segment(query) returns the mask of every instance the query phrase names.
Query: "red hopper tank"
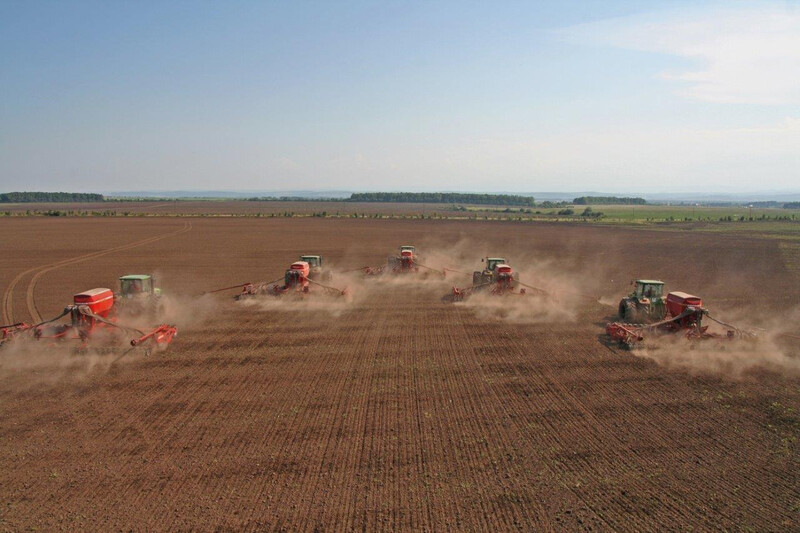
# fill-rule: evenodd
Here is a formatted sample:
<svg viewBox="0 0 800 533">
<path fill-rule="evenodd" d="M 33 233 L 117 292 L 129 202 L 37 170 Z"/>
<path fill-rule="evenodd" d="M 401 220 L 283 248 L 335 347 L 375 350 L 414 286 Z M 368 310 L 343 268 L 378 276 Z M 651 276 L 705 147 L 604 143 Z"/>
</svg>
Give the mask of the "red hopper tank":
<svg viewBox="0 0 800 533">
<path fill-rule="evenodd" d="M 102 317 L 106 318 L 113 307 L 114 299 L 113 293 L 110 289 L 104 288 L 96 288 L 74 295 L 74 304 L 79 305 L 87 305 L 93 313 Z"/>
<path fill-rule="evenodd" d="M 290 270 L 295 271 L 300 271 L 302 278 L 308 278 L 310 269 L 309 263 L 304 261 L 300 261 L 291 263 Z"/>
<path fill-rule="evenodd" d="M 687 293 L 677 291 L 668 293 L 666 303 L 669 316 L 674 318 L 681 315 L 687 307 L 702 307 L 703 303 L 701 298 Z"/>
</svg>

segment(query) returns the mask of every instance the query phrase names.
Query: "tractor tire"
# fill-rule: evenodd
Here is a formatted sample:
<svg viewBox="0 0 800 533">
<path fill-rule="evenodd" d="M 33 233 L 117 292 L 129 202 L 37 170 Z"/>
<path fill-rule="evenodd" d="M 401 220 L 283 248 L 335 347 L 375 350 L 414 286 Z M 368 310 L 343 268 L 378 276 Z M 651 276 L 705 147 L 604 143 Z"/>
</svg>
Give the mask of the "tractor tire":
<svg viewBox="0 0 800 533">
<path fill-rule="evenodd" d="M 660 322 L 666 318 L 667 309 L 665 304 L 651 307 L 651 312 L 649 317 L 652 322 Z"/>
<path fill-rule="evenodd" d="M 619 304 L 618 307 L 618 317 L 622 320 L 626 319 L 625 318 L 626 305 L 629 301 L 626 299 L 622 299 Z"/>
<path fill-rule="evenodd" d="M 481 285 L 483 282 L 482 276 L 482 272 L 478 271 L 474 271 L 476 272 L 473 272 L 472 283 L 473 287 L 476 286 Z"/>
<path fill-rule="evenodd" d="M 623 319 L 628 323 L 637 323 L 638 312 L 635 303 L 631 301 L 627 301 L 625 305 L 624 314 Z"/>
</svg>

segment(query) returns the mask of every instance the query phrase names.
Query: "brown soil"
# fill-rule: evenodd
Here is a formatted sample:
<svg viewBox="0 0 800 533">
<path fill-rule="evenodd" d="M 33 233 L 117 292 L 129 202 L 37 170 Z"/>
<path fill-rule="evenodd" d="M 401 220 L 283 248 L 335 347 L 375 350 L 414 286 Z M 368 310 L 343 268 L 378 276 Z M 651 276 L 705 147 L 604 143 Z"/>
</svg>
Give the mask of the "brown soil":
<svg viewBox="0 0 800 533">
<path fill-rule="evenodd" d="M 601 332 L 613 309 L 594 300 L 618 300 L 635 277 L 664 278 L 670 289 L 698 293 L 718 313 L 761 319 L 787 315 L 800 298 L 800 279 L 784 265 L 777 242 L 749 237 L 593 227 L 447 221 L 316 219 L 192 219 L 190 229 L 182 219 L 11 219 L 0 220 L 0 288 L 5 292 L 15 278 L 10 311 L 15 319 L 56 315 L 75 291 L 114 284 L 121 274 L 156 272 L 166 293 L 182 301 L 179 337 L 166 352 L 145 356 L 138 352 L 91 361 L 60 351 L 36 355 L 36 364 L 12 362 L 19 354 L 0 353 L 0 523 L 3 529 L 272 529 L 583 530 L 726 529 L 789 530 L 798 528 L 800 377 L 757 369 L 738 376 L 671 368 L 603 344 Z M 475 306 L 448 304 L 444 298 L 452 284 L 469 284 L 464 278 L 392 281 L 334 277 L 333 285 L 347 284 L 354 293 L 350 304 L 317 300 L 250 305 L 233 302 L 229 294 L 199 297 L 202 291 L 241 282 L 274 279 L 301 253 L 320 253 L 337 269 L 379 264 L 400 244 L 416 244 L 431 266 L 473 270 L 482 255 L 506 255 L 532 285 L 552 279 L 592 297 L 573 301 L 574 318 L 533 323 L 486 319 Z"/>
</svg>

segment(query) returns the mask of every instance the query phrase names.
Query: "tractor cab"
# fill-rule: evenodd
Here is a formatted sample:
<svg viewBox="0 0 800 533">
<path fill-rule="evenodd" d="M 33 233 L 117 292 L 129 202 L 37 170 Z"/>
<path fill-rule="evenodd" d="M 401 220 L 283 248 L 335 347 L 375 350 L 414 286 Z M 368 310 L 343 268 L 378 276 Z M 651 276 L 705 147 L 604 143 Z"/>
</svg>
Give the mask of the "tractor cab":
<svg viewBox="0 0 800 533">
<path fill-rule="evenodd" d="M 406 245 L 399 248 L 400 256 L 400 261 L 409 266 L 414 261 L 415 251 L 415 246 Z"/>
<path fill-rule="evenodd" d="M 329 269 L 323 268 L 323 257 L 320 255 L 302 255 L 300 258 L 300 262 L 306 262 L 309 266 L 309 275 L 316 281 L 329 281 L 333 278 L 332 273 Z"/>
<path fill-rule="evenodd" d="M 507 266 L 507 262 L 505 258 L 493 257 L 488 257 L 485 259 L 486 265 L 486 270 L 493 272 L 498 266 L 503 265 Z"/>
<path fill-rule="evenodd" d="M 666 299 L 663 294 L 664 282 L 656 280 L 639 279 L 631 282 L 634 286 L 634 291 L 620 301 L 619 308 L 619 316 L 628 323 L 651 322 L 659 321 L 664 319 L 667 311 L 666 304 Z"/>
<path fill-rule="evenodd" d="M 300 255 L 300 261 L 308 263 L 310 267 L 315 269 L 320 267 L 321 269 L 323 260 L 322 256 L 316 255 Z"/>
<path fill-rule="evenodd" d="M 123 298 L 130 298 L 150 297 L 156 295 L 160 295 L 161 290 L 155 287 L 155 281 L 151 275 L 127 275 L 119 278 L 120 284 L 120 293 Z"/>
<path fill-rule="evenodd" d="M 664 283 L 662 281 L 650 280 L 635 280 L 635 289 L 633 295 L 639 302 L 646 303 L 650 301 L 662 299 Z"/>
<path fill-rule="evenodd" d="M 473 287 L 484 287 L 488 284 L 500 280 L 501 277 L 506 278 L 513 276 L 511 268 L 507 263 L 505 258 L 495 257 L 485 257 L 480 260 L 487 265 L 481 270 L 473 272 Z"/>
</svg>

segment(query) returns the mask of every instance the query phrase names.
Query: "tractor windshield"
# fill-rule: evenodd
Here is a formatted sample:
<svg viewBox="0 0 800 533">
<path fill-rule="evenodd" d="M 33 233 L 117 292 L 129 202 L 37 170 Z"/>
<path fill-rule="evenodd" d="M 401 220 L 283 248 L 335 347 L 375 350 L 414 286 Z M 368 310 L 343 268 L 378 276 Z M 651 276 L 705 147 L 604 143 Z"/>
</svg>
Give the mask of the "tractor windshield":
<svg viewBox="0 0 800 533">
<path fill-rule="evenodd" d="M 148 293 L 152 292 L 152 279 L 127 279 L 121 281 L 121 292 L 126 295 L 132 294 Z"/>
<path fill-rule="evenodd" d="M 649 298 L 647 299 L 660 298 L 662 295 L 663 285 L 659 284 L 652 284 L 646 283 L 644 284 L 640 284 L 637 296 L 640 298 Z"/>
<path fill-rule="evenodd" d="M 317 267 L 321 266 L 321 257 L 319 256 L 301 256 L 301 260 L 307 262 L 308 262 L 311 267 Z"/>
<path fill-rule="evenodd" d="M 493 271 L 497 265 L 506 263 L 506 260 L 503 258 L 488 258 L 487 261 L 487 269 Z"/>
</svg>

